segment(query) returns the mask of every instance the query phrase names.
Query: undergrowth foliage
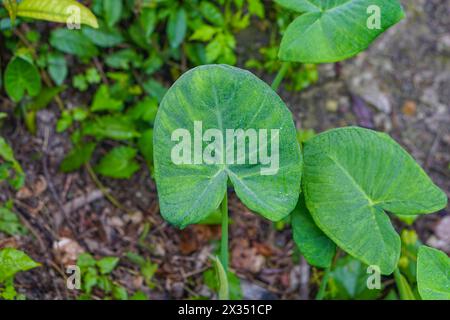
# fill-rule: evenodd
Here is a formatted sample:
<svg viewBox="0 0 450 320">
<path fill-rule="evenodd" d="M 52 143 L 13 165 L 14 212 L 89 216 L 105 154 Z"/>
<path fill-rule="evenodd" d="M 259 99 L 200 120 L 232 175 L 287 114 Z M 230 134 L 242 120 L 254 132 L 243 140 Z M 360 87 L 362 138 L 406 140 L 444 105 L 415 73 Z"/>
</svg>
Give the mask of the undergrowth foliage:
<svg viewBox="0 0 450 320">
<path fill-rule="evenodd" d="M 367 266 L 383 275 L 394 276 L 400 299 L 450 299 L 449 258 L 445 253 L 422 245 L 413 230 L 403 230 L 400 237 L 391 222 L 391 218 L 408 221 L 418 215 L 433 213 L 447 207 L 447 197 L 408 153 L 386 134 L 358 127 L 339 128 L 316 135 L 310 131 L 296 132 L 293 116 L 276 92 L 284 78 L 288 89 L 301 90 L 318 80 L 316 64 L 345 60 L 365 50 L 374 40 L 404 17 L 400 2 L 390 0 L 276 0 L 268 9 L 262 0 L 173 1 L 127 0 L 92 0 L 90 9 L 75 0 L 3 0 L 0 16 L 1 46 L 8 50 L 7 61 L 1 65 L 0 85 L 9 98 L 9 110 L 0 113 L 0 121 L 11 116 L 20 117 L 32 135 L 36 133 L 36 114 L 53 102 L 61 109 L 55 131 L 70 135 L 73 146 L 60 165 L 60 171 L 67 173 L 85 168 L 97 183 L 99 175 L 116 179 L 129 179 L 144 165 L 156 181 L 161 215 L 171 224 L 180 229 L 192 224 L 221 224 L 222 236 L 218 256 L 211 259 L 213 267 L 203 274 L 206 285 L 217 293 L 220 299 L 241 299 L 242 295 L 239 279 L 228 266 L 228 193 L 231 189 L 250 210 L 273 222 L 286 222 L 292 226 L 294 242 L 309 264 L 324 271 L 316 299 L 373 299 L 381 297 L 383 287 L 367 288 Z M 91 299 L 95 293 L 109 299 L 136 299 L 147 298 L 141 291 L 129 296 L 127 290 L 111 278 L 120 261 L 118 257 L 95 258 L 88 253 L 77 258 L 82 282 L 80 299 Z M 243 63 L 249 68 L 277 74 L 271 87 L 249 71 L 233 67 L 238 61 L 235 34 L 249 27 L 252 20 L 273 29 L 270 42 L 258 55 Z M 14 275 L 40 266 L 22 251 L 0 248 L 0 297 L 4 299 L 25 299 L 14 288 Z M 7 141 L 0 136 L 0 180 L 18 190 L 25 184 L 25 174 Z M 0 232 L 16 236 L 27 232 L 14 212 L 14 202 L 10 201 L 0 208 Z M 138 266 L 148 288 L 154 288 L 153 276 L 158 266 L 130 251 L 127 259 Z M 22 27 L 35 20 L 44 20 L 60 24 L 48 34 Z M 68 107 L 63 99 L 69 92 L 86 97 L 87 102 Z M 255 142 L 254 151 L 246 149 L 246 140 Z M 107 153 L 100 156 L 99 147 L 108 148 Z M 338 251 L 349 254 L 338 259 Z M 239 149 L 239 138 L 245 148 Z M 120 207 L 110 195 L 109 200 Z"/>
</svg>

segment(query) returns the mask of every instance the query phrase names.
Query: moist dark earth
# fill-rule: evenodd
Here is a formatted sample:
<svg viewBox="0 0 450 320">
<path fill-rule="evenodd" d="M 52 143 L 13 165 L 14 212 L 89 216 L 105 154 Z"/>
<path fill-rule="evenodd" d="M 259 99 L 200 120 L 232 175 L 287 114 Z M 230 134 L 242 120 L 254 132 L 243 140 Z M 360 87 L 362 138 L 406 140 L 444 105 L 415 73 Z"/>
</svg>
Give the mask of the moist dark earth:
<svg viewBox="0 0 450 320">
<path fill-rule="evenodd" d="M 61 174 L 58 170 L 60 163 L 70 148 L 70 140 L 68 134 L 56 134 L 54 127 L 60 113 L 55 104 L 38 113 L 38 134 L 31 136 L 19 120 L 4 125 L 0 132 L 11 144 L 27 175 L 26 187 L 16 193 L 0 184 L 0 202 L 14 198 L 16 211 L 31 232 L 28 236 L 14 237 L 0 236 L 0 247 L 9 246 L 20 248 L 42 264 L 41 268 L 19 275 L 16 280 L 18 290 L 30 299 L 74 299 L 78 293 L 66 289 L 65 266 L 73 263 L 80 252 L 90 252 L 98 258 L 111 255 L 122 257 L 119 267 L 113 273 L 114 281 L 126 287 L 130 293 L 141 290 L 147 293 L 151 299 L 171 299 L 198 296 L 213 297 L 213 293 L 204 285 L 202 273 L 210 267 L 210 256 L 214 251 L 214 242 L 220 238 L 220 227 L 199 225 L 180 231 L 166 224 L 160 216 L 155 184 L 147 170 L 143 169 L 131 179 L 123 181 L 101 178 L 102 183 L 121 205 L 119 209 L 110 203 L 85 169 L 72 174 Z M 281 89 L 281 96 L 293 113 L 298 129 L 313 129 L 318 132 L 337 127 L 359 125 L 388 133 L 411 153 L 437 184 L 450 196 L 450 9 L 446 0 L 404 0 L 403 4 L 407 13 L 407 18 L 384 34 L 365 52 L 340 64 L 319 65 L 319 82 L 300 92 L 293 92 Z M 306 299 L 314 297 L 320 273 L 302 260 L 293 259 L 295 248 L 288 226 L 279 232 L 267 221 L 252 213 L 232 194 L 229 203 L 232 222 L 230 229 L 231 267 L 241 279 L 245 298 Z M 450 253 L 450 208 L 415 220 L 414 226 L 422 242 Z M 241 64 L 267 42 L 268 35 L 253 26 L 238 36 L 238 52 Z M 147 288 L 136 267 L 124 257 L 128 251 L 138 252 L 159 266 L 154 279 L 156 287 L 151 290 Z M 66 93 L 62 97 L 66 104 L 80 105 L 86 97 Z M 5 99 L 1 99 L 1 112 L 10 108 Z M 275 75 L 257 74 L 269 83 Z M 98 158 L 103 154 L 101 149 L 94 157 Z M 401 228 L 403 223 L 396 221 L 396 227 Z"/>
</svg>

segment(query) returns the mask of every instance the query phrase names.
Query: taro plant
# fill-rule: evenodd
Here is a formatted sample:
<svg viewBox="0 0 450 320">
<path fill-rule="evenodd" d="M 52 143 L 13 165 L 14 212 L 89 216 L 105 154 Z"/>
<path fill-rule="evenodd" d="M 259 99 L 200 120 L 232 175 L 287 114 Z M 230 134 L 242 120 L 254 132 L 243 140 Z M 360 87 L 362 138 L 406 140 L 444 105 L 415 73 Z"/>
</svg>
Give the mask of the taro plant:
<svg viewBox="0 0 450 320">
<path fill-rule="evenodd" d="M 295 241 L 310 264 L 330 270 L 336 246 L 367 265 L 376 266 L 381 274 L 388 275 L 396 271 L 401 251 L 400 240 L 386 212 L 398 215 L 415 215 L 435 212 L 447 206 L 447 197 L 430 179 L 410 155 L 386 134 L 356 127 L 335 129 L 318 135 L 306 141 L 301 153 L 291 116 L 281 99 L 265 84 L 248 72 L 224 65 L 210 65 L 196 68 L 183 75 L 168 92 L 162 102 L 155 121 L 154 150 L 155 174 L 159 195 L 161 212 L 164 218 L 175 226 L 183 228 L 204 219 L 220 206 L 222 213 L 221 263 L 225 271 L 228 267 L 228 231 L 227 184 L 233 186 L 238 197 L 253 211 L 272 221 L 282 220 L 293 211 L 292 221 Z M 267 155 L 280 166 L 272 168 L 273 162 L 264 162 Z M 259 142 L 258 148 L 251 150 L 252 140 Z M 267 142 L 267 131 L 271 131 L 272 135 Z M 245 149 L 239 149 L 239 138 Z M 300 190 L 301 198 L 297 205 Z"/>
<path fill-rule="evenodd" d="M 295 12 L 299 15 L 287 28 L 282 39 L 278 56 L 284 63 L 273 84 L 273 88 L 277 89 L 290 67 L 290 62 L 313 63 L 324 63 L 337 62 L 351 57 L 366 49 L 377 37 L 404 17 L 404 12 L 399 2 L 395 0 L 338 0 L 334 1 L 318 0 L 274 0 L 281 6 Z"/>
<path fill-rule="evenodd" d="M 154 136 L 155 179 L 157 184 L 162 215 L 167 221 L 180 228 L 199 222 L 219 208 L 222 213 L 222 235 L 220 259 L 221 266 L 217 267 L 220 286 L 220 298 L 228 297 L 226 278 L 228 267 L 228 228 L 227 187 L 232 186 L 239 199 L 251 210 L 272 221 L 280 221 L 292 214 L 294 240 L 309 264 L 326 269 L 317 299 L 323 298 L 337 247 L 385 276 L 394 274 L 402 298 L 412 295 L 398 267 L 401 250 L 401 241 L 390 220 L 388 213 L 401 217 L 432 213 L 444 208 L 448 198 L 432 181 L 408 153 L 386 134 L 362 128 L 352 127 L 330 130 L 305 141 L 300 148 L 296 138 L 292 117 L 281 99 L 268 86 L 246 71 L 223 65 L 209 65 L 196 68 L 183 75 L 169 90 L 162 101 L 155 121 Z M 286 30 L 279 51 L 280 59 L 286 61 L 272 84 L 274 91 L 278 88 L 289 66 L 290 61 L 313 63 L 334 62 L 348 58 L 365 49 L 376 37 L 403 17 L 403 10 L 397 1 L 365 1 L 277 0 L 278 3 L 301 14 Z M 419 252 L 418 283 L 422 296 L 442 297 L 437 293 L 448 290 L 448 260 L 433 251 L 434 259 L 419 258 L 430 254 L 423 249 Z M 445 287 L 422 288 L 433 281 L 422 274 L 434 268 L 442 268 L 443 272 L 436 275 Z M 267 170 L 267 165 L 272 166 L 274 160 L 280 165 L 274 170 Z M 271 137 L 267 141 L 267 131 L 271 131 Z M 239 149 L 239 139 L 244 147 Z"/>
<path fill-rule="evenodd" d="M 182 76 L 169 90 L 161 103 L 155 122 L 154 133 L 154 154 L 155 176 L 159 195 L 161 212 L 164 218 L 177 227 L 183 228 L 190 224 L 199 223 L 219 207 L 222 213 L 222 236 L 220 258 L 223 278 L 228 269 L 228 222 L 227 187 L 230 182 L 238 197 L 252 210 L 272 221 L 278 221 L 289 215 L 295 206 L 299 195 L 302 164 L 301 154 L 292 117 L 284 103 L 269 86 L 247 71 L 224 65 L 208 65 L 195 68 Z M 248 138 L 247 134 L 252 135 L 253 144 L 260 143 L 250 154 L 238 147 Z M 251 164 L 243 165 L 247 160 L 250 156 Z M 234 143 L 235 135 L 239 141 Z"/>
</svg>

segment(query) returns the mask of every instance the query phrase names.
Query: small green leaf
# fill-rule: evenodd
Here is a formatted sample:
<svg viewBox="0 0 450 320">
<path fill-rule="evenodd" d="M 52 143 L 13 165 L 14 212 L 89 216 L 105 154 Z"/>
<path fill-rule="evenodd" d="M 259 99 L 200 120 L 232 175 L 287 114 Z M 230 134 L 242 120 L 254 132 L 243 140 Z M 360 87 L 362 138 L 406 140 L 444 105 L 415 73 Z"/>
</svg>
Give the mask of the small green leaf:
<svg viewBox="0 0 450 320">
<path fill-rule="evenodd" d="M 97 29 L 87 27 L 83 28 L 82 31 L 83 35 L 88 38 L 91 42 L 100 47 L 107 48 L 113 47 L 118 45 L 124 42 L 124 39 L 119 29 L 111 27 L 107 27 L 101 20 Z M 113 1 L 107 1 L 111 3 Z"/>
<path fill-rule="evenodd" d="M 351 127 L 327 131 L 305 142 L 304 155 L 305 160 L 304 171 L 304 190 L 307 207 L 319 228 L 341 248 L 368 265 L 378 265 L 383 274 L 391 274 L 396 267 L 400 254 L 400 239 L 384 210 L 397 214 L 410 215 L 431 213 L 446 207 L 448 197 L 432 181 L 408 153 L 386 134 L 360 128 Z"/>
<path fill-rule="evenodd" d="M 120 21 L 121 16 L 123 9 L 123 4 L 122 0 L 113 0 L 115 1 L 107 0 L 103 0 L 103 14 L 108 26 L 113 27 L 116 23 Z"/>
<path fill-rule="evenodd" d="M 416 300 L 416 298 L 408 282 L 404 276 L 400 273 L 398 269 L 394 270 L 394 275 L 397 286 L 401 300 Z"/>
<path fill-rule="evenodd" d="M 167 28 L 167 33 L 169 40 L 170 46 L 177 49 L 184 40 L 186 34 L 187 28 L 187 19 L 186 12 L 182 7 L 172 13 L 169 17 Z"/>
<path fill-rule="evenodd" d="M 227 275 L 223 267 L 221 262 L 218 257 L 214 257 L 212 260 L 214 265 L 217 277 L 218 285 L 217 284 L 218 290 L 218 296 L 219 300 L 229 300 L 230 295 L 229 290 L 229 285 Z"/>
<path fill-rule="evenodd" d="M 30 96 L 34 96 L 38 95 L 41 89 L 41 80 L 39 72 L 35 66 L 26 60 L 18 57 L 14 57 L 9 63 L 6 69 L 4 77 L 5 79 L 5 89 L 7 93 L 13 101 L 18 102 L 22 99 L 26 91 Z"/>
<path fill-rule="evenodd" d="M 90 267 L 92 267 L 96 266 L 96 260 L 88 253 L 83 253 L 79 255 L 77 261 L 77 266 L 81 268 L 80 269 L 84 270 Z"/>
<path fill-rule="evenodd" d="M 106 57 L 105 62 L 109 67 L 119 69 L 129 70 L 130 66 L 134 66 L 141 61 L 142 61 L 142 57 L 137 54 L 135 50 L 131 49 L 123 49 L 110 54 Z"/>
<path fill-rule="evenodd" d="M 208 25 L 202 25 L 197 29 L 195 31 L 189 39 L 190 40 L 197 40 L 205 42 L 211 40 L 218 30 L 218 29 Z"/>
<path fill-rule="evenodd" d="M 210 22 L 218 26 L 222 26 L 225 24 L 223 15 L 222 14 L 220 10 L 212 3 L 208 1 L 202 1 L 200 5 L 200 11 L 205 19 Z"/>
<path fill-rule="evenodd" d="M 155 119 L 158 109 L 158 100 L 146 97 L 141 101 L 127 111 L 127 115 L 134 120 L 141 120 L 146 122 L 153 123 Z"/>
<path fill-rule="evenodd" d="M 147 163 L 147 166 L 152 167 L 153 165 L 153 129 L 148 129 L 141 133 L 142 134 L 138 141 L 138 144 L 139 150 L 144 157 Z"/>
<path fill-rule="evenodd" d="M 229 270 L 227 273 L 227 278 L 229 290 L 229 300 L 242 300 L 243 296 L 240 279 L 236 275 L 236 274 Z M 204 272 L 203 276 L 205 284 L 213 291 L 218 292 L 219 290 L 219 282 L 217 273 L 214 267 Z"/>
<path fill-rule="evenodd" d="M 106 257 L 97 261 L 97 265 L 99 268 L 101 274 L 108 274 L 112 272 L 115 268 L 117 265 L 119 261 L 119 258 L 117 257 Z"/>
<path fill-rule="evenodd" d="M 63 23 L 77 23 L 78 19 L 70 19 L 75 16 L 79 17 L 79 23 L 88 25 L 97 29 L 98 25 L 97 20 L 93 13 L 85 6 L 74 0 L 22 0 L 17 7 L 17 16 Z M 111 0 L 106 2 L 112 2 Z"/>
<path fill-rule="evenodd" d="M 23 271 L 27 271 L 40 266 L 40 264 L 36 262 L 23 252 L 15 249 L 9 248 L 0 249 L 0 283 L 1 283 L 10 278 L 14 277 L 16 273 Z"/>
<path fill-rule="evenodd" d="M 118 115 L 116 116 L 109 116 L 97 117 L 90 121 L 83 123 L 83 133 L 84 135 L 96 137 L 97 139 L 101 139 L 108 138 L 116 140 L 128 140 L 133 138 L 137 138 L 141 136 L 139 132 L 137 132 L 134 123 L 129 118 L 122 116 Z"/>
<path fill-rule="evenodd" d="M 114 285 L 112 289 L 112 294 L 114 299 L 119 300 L 128 300 L 128 293 L 126 289 L 122 286 Z"/>
<path fill-rule="evenodd" d="M 56 53 L 52 53 L 48 55 L 48 68 L 49 74 L 52 79 L 55 83 L 55 84 L 59 86 L 63 83 L 67 76 L 68 72 L 67 62 L 66 61 L 64 55 Z"/>
<path fill-rule="evenodd" d="M 56 127 L 56 131 L 59 133 L 60 133 L 66 130 L 72 125 L 73 121 L 73 119 L 70 113 L 71 112 L 64 110 L 66 111 L 63 111 L 60 118 L 58 119 Z"/>
<path fill-rule="evenodd" d="M 92 112 L 113 111 L 121 111 L 123 108 L 123 101 L 117 100 L 111 97 L 109 89 L 107 85 L 101 85 L 95 94 L 91 109 Z"/>
<path fill-rule="evenodd" d="M 27 110 L 30 111 L 38 111 L 43 109 L 47 107 L 50 103 L 59 93 L 63 91 L 64 87 L 49 87 L 43 86 L 39 94 L 35 97 L 32 100 L 28 105 L 27 103 Z"/>
<path fill-rule="evenodd" d="M 419 250 L 417 264 L 417 277 L 418 289 L 421 297 L 425 300 L 450 300 L 450 258 L 443 252 L 436 249 L 425 246 L 421 246 Z"/>
<path fill-rule="evenodd" d="M 157 21 L 157 17 L 156 12 L 154 9 L 146 8 L 144 8 L 141 13 L 139 20 L 141 26 L 144 31 L 144 33 L 146 37 L 150 37 L 152 34 L 156 26 Z"/>
<path fill-rule="evenodd" d="M 11 186 L 17 190 L 23 186 L 25 182 L 25 174 L 21 166 L 18 161 L 14 158 L 14 154 L 12 148 L 8 144 L 4 138 L 0 136 L 0 159 L 6 160 L 6 163 L 2 165 L 2 169 L 1 170 L 2 174 L 2 178 L 6 179 Z M 14 170 L 14 176 L 10 176 L 10 170 Z"/>
<path fill-rule="evenodd" d="M 331 266 L 336 250 L 336 246 L 331 239 L 326 236 L 317 226 L 311 216 L 305 204 L 304 195 L 301 194 L 297 206 L 292 213 L 292 228 L 294 241 L 302 254 L 308 262 L 311 265 L 323 268 Z"/>
<path fill-rule="evenodd" d="M 98 51 L 94 44 L 79 30 L 59 29 L 51 31 L 50 40 L 50 44 L 55 48 L 65 53 L 72 54 L 77 56 L 81 58 L 88 59 L 98 55 Z"/>
<path fill-rule="evenodd" d="M 120 179 L 128 179 L 136 172 L 140 169 L 140 165 L 135 161 L 135 157 L 137 153 L 136 149 L 128 147 L 116 147 L 103 157 L 100 161 L 99 165 L 95 167 L 95 171 L 105 176 Z"/>
<path fill-rule="evenodd" d="M 12 236 L 25 234 L 27 233 L 27 229 L 23 226 L 18 216 L 12 211 L 9 208 L 5 207 L 0 207 L 0 231 Z"/>
<path fill-rule="evenodd" d="M 275 0 L 279 4 L 295 11 L 303 13 L 289 25 L 283 37 L 280 47 L 279 56 L 281 60 L 308 63 L 323 63 L 340 61 L 353 56 L 367 48 L 376 38 L 390 27 L 398 22 L 405 16 L 399 1 L 393 0 L 341 0 L 337 1 L 317 0 Z"/>
<path fill-rule="evenodd" d="M 379 289 L 369 289 L 367 285 L 368 278 L 370 275 L 367 271 L 367 265 L 365 265 L 351 256 L 346 256 L 338 260 L 330 273 L 328 285 L 329 291 L 327 294 L 331 299 L 346 300 L 352 299 L 359 300 L 372 300 L 377 298 L 382 293 L 383 287 Z"/>
<path fill-rule="evenodd" d="M 66 157 L 62 162 L 60 166 L 60 170 L 66 173 L 75 171 L 79 169 L 83 165 L 87 163 L 91 159 L 93 151 L 95 150 L 96 144 L 94 143 L 87 143 L 80 146 L 76 146 Z"/>
</svg>

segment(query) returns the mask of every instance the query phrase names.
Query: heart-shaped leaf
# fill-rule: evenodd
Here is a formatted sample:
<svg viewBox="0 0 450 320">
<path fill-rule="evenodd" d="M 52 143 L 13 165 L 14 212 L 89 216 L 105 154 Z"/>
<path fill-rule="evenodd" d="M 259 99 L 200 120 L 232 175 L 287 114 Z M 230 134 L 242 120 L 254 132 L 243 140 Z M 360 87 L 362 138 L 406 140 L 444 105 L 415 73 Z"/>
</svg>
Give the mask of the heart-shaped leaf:
<svg viewBox="0 0 450 320">
<path fill-rule="evenodd" d="M 306 206 L 303 193 L 301 194 L 297 206 L 292 213 L 292 228 L 294 240 L 300 251 L 310 265 L 324 268 L 329 267 L 331 264 L 336 251 L 336 246 L 317 226 L 311 216 Z"/>
<path fill-rule="evenodd" d="M 397 264 L 400 253 L 400 239 L 384 210 L 397 214 L 409 215 L 429 213 L 445 208 L 448 198 L 430 179 L 409 154 L 387 135 L 366 129 L 352 127 L 332 130 L 316 136 L 305 143 L 304 158 L 304 189 L 307 206 L 318 227 L 341 248 L 368 265 L 378 265 L 384 275 L 392 273 Z"/>
<path fill-rule="evenodd" d="M 281 5 L 302 14 L 290 24 L 284 35 L 281 43 L 279 55 L 280 59 L 287 61 L 294 61 L 306 63 L 319 63 L 334 62 L 346 59 L 364 50 L 381 34 L 404 17 L 404 13 L 399 2 L 395 0 L 337 0 L 333 1 L 323 0 L 275 0 Z"/>
<path fill-rule="evenodd" d="M 6 69 L 4 77 L 5 77 L 5 89 L 6 91 L 13 101 L 18 102 L 22 99 L 26 91 L 30 96 L 34 96 L 38 95 L 41 89 L 41 80 L 39 72 L 35 66 L 31 63 L 19 57 L 14 57 L 9 63 Z"/>
<path fill-rule="evenodd" d="M 37 19 L 63 23 L 71 23 L 75 24 L 77 23 L 89 25 L 94 28 L 98 27 L 97 19 L 89 9 L 75 0 L 22 0 L 17 7 L 17 16 Z"/>
<path fill-rule="evenodd" d="M 421 246 L 419 250 L 417 264 L 417 277 L 418 289 L 421 297 L 425 300 L 450 300 L 450 258 L 443 252 L 436 249 L 425 246 Z"/>
<path fill-rule="evenodd" d="M 229 177 L 239 198 L 252 210 L 275 222 L 285 217 L 294 209 L 299 195 L 301 172 L 301 155 L 291 114 L 282 101 L 270 87 L 249 72 L 225 65 L 209 65 L 196 68 L 188 72 L 177 81 L 166 94 L 159 108 L 154 127 L 154 143 L 155 177 L 158 189 L 161 212 L 165 219 L 176 226 L 181 227 L 198 222 L 205 218 L 218 207 L 224 196 Z"/>
</svg>

